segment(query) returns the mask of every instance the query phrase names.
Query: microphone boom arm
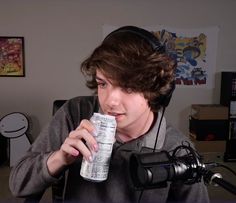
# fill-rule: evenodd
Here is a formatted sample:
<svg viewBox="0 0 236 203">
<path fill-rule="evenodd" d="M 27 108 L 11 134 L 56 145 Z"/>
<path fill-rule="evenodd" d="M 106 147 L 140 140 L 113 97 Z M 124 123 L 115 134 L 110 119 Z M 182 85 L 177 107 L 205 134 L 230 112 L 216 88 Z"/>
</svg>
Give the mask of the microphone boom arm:
<svg viewBox="0 0 236 203">
<path fill-rule="evenodd" d="M 217 173 L 213 173 L 213 172 L 208 170 L 203 176 L 204 178 L 204 182 L 208 184 L 212 184 L 215 183 L 220 186 L 222 187 L 233 194 L 236 195 L 236 186 L 230 183 L 222 178 L 221 174 Z"/>
</svg>

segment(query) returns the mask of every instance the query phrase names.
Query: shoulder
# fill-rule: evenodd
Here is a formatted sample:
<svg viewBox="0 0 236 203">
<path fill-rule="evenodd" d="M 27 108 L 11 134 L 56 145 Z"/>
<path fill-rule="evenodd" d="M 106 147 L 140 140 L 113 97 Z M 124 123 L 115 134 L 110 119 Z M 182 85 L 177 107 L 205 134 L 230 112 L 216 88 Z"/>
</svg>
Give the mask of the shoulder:
<svg viewBox="0 0 236 203">
<path fill-rule="evenodd" d="M 193 146 L 193 144 L 187 135 L 184 134 L 179 130 L 174 127 L 170 124 L 167 124 L 166 131 L 166 137 L 164 145 L 165 150 L 169 150 L 168 151 L 172 150 L 178 146 L 188 143 L 192 146 Z"/>
</svg>

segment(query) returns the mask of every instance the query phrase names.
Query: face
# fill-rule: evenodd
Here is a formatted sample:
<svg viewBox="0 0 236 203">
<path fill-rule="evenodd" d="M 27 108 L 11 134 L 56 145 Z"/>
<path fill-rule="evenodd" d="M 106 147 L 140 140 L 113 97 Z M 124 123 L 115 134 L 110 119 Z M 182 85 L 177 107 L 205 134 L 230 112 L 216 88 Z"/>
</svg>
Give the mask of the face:
<svg viewBox="0 0 236 203">
<path fill-rule="evenodd" d="M 130 92 L 119 87 L 113 85 L 101 72 L 97 70 L 96 75 L 96 79 L 98 86 L 98 97 L 101 109 L 106 114 L 110 115 L 115 116 L 117 123 L 117 130 L 124 133 L 127 132 L 135 132 L 135 129 L 137 129 L 144 125 L 151 115 L 153 116 L 147 101 L 144 97 L 143 94 L 139 93 Z"/>
<path fill-rule="evenodd" d="M 0 134 L 8 138 L 14 138 L 19 137 L 25 134 L 28 129 L 28 121 L 24 114 L 18 113 L 12 113 L 7 115 L 0 120 Z"/>
</svg>

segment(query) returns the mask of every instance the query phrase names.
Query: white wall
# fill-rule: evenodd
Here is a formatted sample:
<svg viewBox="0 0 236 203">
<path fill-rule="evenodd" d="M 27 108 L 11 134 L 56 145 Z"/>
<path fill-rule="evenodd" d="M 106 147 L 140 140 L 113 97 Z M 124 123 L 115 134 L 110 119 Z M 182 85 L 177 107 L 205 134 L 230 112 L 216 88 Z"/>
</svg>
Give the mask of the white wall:
<svg viewBox="0 0 236 203">
<path fill-rule="evenodd" d="M 223 70 L 236 70 L 236 53 L 235 49 L 236 45 L 236 11 L 236 1 L 232 0 L 184 0 L 180 1 L 170 0 L 98 0 L 50 0 L 44 1 L 20 0 L 0 0 L 0 36 L 24 36 L 25 42 L 26 76 L 21 78 L 11 77 L 0 77 L 0 118 L 6 114 L 16 111 L 22 112 L 31 117 L 32 121 L 31 130 L 35 138 L 41 128 L 47 123 L 51 116 L 52 112 L 52 102 L 56 99 L 67 99 L 79 95 L 89 95 L 90 91 L 85 87 L 83 77 L 79 70 L 80 62 L 102 41 L 102 25 L 107 24 L 119 26 L 126 25 L 149 26 L 161 24 L 179 28 L 195 28 L 211 26 L 220 26 L 218 48 L 217 52 L 216 73 L 213 77 L 215 78 L 215 87 L 212 89 L 176 89 L 169 107 L 168 106 L 166 117 L 178 128 L 187 134 L 188 132 L 188 118 L 190 111 L 190 107 L 192 103 L 219 103 L 220 89 L 220 72 Z"/>
</svg>

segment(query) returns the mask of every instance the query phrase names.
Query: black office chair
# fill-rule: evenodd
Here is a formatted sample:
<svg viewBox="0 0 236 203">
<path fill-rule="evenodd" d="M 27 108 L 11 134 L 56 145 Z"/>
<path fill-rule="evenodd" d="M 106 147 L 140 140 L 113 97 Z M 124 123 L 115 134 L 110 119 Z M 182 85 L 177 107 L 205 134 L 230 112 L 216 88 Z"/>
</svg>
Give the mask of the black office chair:
<svg viewBox="0 0 236 203">
<path fill-rule="evenodd" d="M 54 203 L 58 203 L 63 201 L 63 194 L 65 182 L 65 177 L 62 177 L 57 183 L 52 185 L 51 187 L 52 193 L 52 202 Z M 39 203 L 42 198 L 42 197 L 45 192 L 44 190 L 43 192 L 39 193 L 26 198 L 24 202 L 25 203 Z M 56 112 L 67 100 L 55 100 L 53 103 L 53 107 L 52 114 L 54 115 Z"/>
<path fill-rule="evenodd" d="M 67 100 L 55 100 L 53 103 L 53 110 L 52 114 L 54 115 L 56 112 Z"/>
<path fill-rule="evenodd" d="M 56 203 L 58 202 L 62 202 L 63 200 L 63 194 L 65 183 L 65 177 L 64 177 L 57 182 L 57 183 L 52 185 L 52 202 Z M 53 103 L 53 116 L 56 112 L 67 100 L 55 100 Z"/>
</svg>

